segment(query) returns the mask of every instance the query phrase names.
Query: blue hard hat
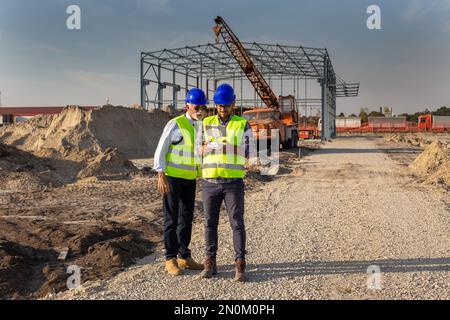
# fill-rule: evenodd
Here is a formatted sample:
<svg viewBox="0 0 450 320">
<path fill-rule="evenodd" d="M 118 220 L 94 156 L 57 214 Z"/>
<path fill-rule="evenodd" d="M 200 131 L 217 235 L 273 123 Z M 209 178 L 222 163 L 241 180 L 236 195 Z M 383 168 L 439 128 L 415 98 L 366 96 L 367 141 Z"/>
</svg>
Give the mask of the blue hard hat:
<svg viewBox="0 0 450 320">
<path fill-rule="evenodd" d="M 188 91 L 185 101 L 186 103 L 190 103 L 196 105 L 204 105 L 208 104 L 205 93 L 200 89 L 198 88 L 193 88 Z"/>
<path fill-rule="evenodd" d="M 220 105 L 228 105 L 232 104 L 235 100 L 236 99 L 236 95 L 234 94 L 234 90 L 230 85 L 226 84 L 221 84 L 217 89 L 214 95 L 214 103 Z"/>
</svg>

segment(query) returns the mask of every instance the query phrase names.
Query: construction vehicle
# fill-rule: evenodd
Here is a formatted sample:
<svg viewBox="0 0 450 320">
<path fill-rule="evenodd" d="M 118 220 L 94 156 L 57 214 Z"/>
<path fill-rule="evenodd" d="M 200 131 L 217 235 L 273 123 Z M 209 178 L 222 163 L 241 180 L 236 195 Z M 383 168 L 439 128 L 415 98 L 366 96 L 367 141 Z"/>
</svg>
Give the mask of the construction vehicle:
<svg viewBox="0 0 450 320">
<path fill-rule="evenodd" d="M 252 85 L 260 98 L 266 106 L 265 108 L 256 107 L 251 110 L 243 112 L 242 116 L 248 120 L 250 124 L 259 145 L 260 140 L 265 139 L 269 140 L 267 146 L 271 145 L 269 141 L 277 137 L 274 136 L 274 129 L 278 129 L 279 140 L 284 148 L 293 148 L 297 146 L 298 138 L 298 115 L 295 97 L 290 95 L 277 97 L 253 62 L 249 54 L 240 41 L 227 24 L 222 17 L 218 16 L 215 19 L 216 26 L 212 28 L 216 36 L 216 43 L 221 35 L 229 50 Z"/>
<path fill-rule="evenodd" d="M 298 130 L 299 138 L 304 140 L 309 139 L 319 139 L 321 136 L 321 118 L 317 117 L 308 117 L 302 116 L 304 117 L 300 117 L 298 128 Z"/>
<path fill-rule="evenodd" d="M 311 139 L 319 139 L 321 134 L 321 132 L 320 128 L 316 125 L 312 124 L 313 125 L 303 125 L 298 127 L 298 132 L 299 138 L 304 140 Z"/>
<path fill-rule="evenodd" d="M 450 131 L 450 116 L 434 116 L 430 114 L 425 114 L 427 115 L 423 115 L 419 116 L 418 121 L 418 127 L 419 131 L 428 131 L 439 132 Z"/>
<path fill-rule="evenodd" d="M 298 118 L 298 114 L 295 109 L 295 98 L 292 96 L 280 96 L 278 100 L 283 107 L 279 108 L 254 108 L 243 113 L 243 117 L 247 119 L 251 127 L 257 142 L 263 139 L 267 140 L 267 146 L 269 146 L 271 140 L 275 138 L 274 133 L 278 132 L 280 142 L 284 149 L 296 148 L 298 141 L 298 133 L 297 128 Z M 275 128 L 279 131 L 274 131 Z"/>
</svg>

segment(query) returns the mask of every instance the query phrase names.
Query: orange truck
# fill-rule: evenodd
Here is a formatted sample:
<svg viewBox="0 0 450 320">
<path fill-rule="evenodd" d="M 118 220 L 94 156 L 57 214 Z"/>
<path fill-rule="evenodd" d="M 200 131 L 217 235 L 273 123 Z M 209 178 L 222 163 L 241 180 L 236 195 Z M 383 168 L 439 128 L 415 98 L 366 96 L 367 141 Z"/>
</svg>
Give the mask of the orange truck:
<svg viewBox="0 0 450 320">
<path fill-rule="evenodd" d="M 319 139 L 320 137 L 320 131 L 321 131 L 317 125 L 303 125 L 298 127 L 299 132 L 299 136 L 300 138 L 305 140 L 310 139 Z"/>
<path fill-rule="evenodd" d="M 287 96 L 280 96 L 278 100 L 278 108 L 255 108 L 244 112 L 243 117 L 248 120 L 259 147 L 261 139 L 267 139 L 267 146 L 270 146 L 270 141 L 275 138 L 274 134 L 278 131 L 274 131 L 274 129 L 278 130 L 279 141 L 282 145 L 284 149 L 289 149 L 297 147 L 298 139 L 298 113 L 296 109 L 296 103 L 295 98 L 291 95 Z"/>
<path fill-rule="evenodd" d="M 450 116 L 434 116 L 430 114 L 425 114 L 427 115 L 423 115 L 419 116 L 418 121 L 418 129 L 421 131 L 428 131 L 439 132 L 450 131 Z"/>
<path fill-rule="evenodd" d="M 308 118 L 304 117 L 303 120 L 300 120 L 300 124 L 298 126 L 299 138 L 304 140 L 309 139 L 319 139 L 321 136 L 321 118 L 312 117 Z"/>
</svg>

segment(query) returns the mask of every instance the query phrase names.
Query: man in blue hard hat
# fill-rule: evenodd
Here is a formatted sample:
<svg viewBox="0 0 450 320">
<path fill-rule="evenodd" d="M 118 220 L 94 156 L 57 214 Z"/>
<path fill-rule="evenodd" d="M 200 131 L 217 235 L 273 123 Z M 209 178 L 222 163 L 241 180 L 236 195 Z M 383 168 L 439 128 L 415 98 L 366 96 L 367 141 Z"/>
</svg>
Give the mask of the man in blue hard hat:
<svg viewBox="0 0 450 320">
<path fill-rule="evenodd" d="M 191 256 L 189 246 L 191 239 L 193 216 L 195 203 L 196 179 L 200 174 L 200 160 L 194 151 L 195 140 L 196 122 L 203 119 L 206 114 L 206 106 L 208 102 L 202 89 L 194 88 L 188 91 L 185 101 L 186 105 L 186 113 L 169 121 L 165 127 L 157 147 L 154 158 L 154 168 L 158 173 L 158 189 L 163 195 L 164 230 L 163 234 L 165 250 L 165 270 L 171 275 L 181 275 L 183 269 L 203 270 L 203 265 L 196 262 Z"/>
<path fill-rule="evenodd" d="M 203 135 L 204 143 L 202 150 L 203 159 L 202 164 L 202 176 L 203 180 L 202 191 L 205 220 L 205 242 L 206 246 L 204 268 L 200 276 L 208 279 L 217 273 L 216 254 L 218 248 L 218 227 L 220 208 L 224 200 L 233 234 L 233 242 L 235 254 L 235 281 L 246 281 L 245 271 L 246 239 L 246 234 L 244 222 L 244 184 L 243 179 L 245 175 L 244 164 L 249 155 L 249 145 L 252 135 L 252 130 L 246 119 L 232 114 L 236 98 L 233 88 L 227 84 L 222 84 L 217 89 L 214 96 L 214 101 L 217 111 L 217 115 L 208 117 L 203 120 L 204 131 Z"/>
</svg>

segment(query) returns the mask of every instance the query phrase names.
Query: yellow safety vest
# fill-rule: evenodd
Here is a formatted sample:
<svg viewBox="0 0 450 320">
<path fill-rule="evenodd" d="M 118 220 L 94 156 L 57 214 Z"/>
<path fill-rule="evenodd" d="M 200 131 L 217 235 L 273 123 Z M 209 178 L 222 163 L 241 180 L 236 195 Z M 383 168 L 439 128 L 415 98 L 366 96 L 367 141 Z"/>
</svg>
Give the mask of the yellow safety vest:
<svg viewBox="0 0 450 320">
<path fill-rule="evenodd" d="M 211 143 L 216 149 L 208 148 L 203 156 L 202 173 L 202 178 L 243 178 L 245 175 L 244 164 L 245 166 L 245 158 L 244 147 L 242 146 L 244 133 L 247 121 L 246 119 L 233 115 L 227 125 L 225 136 L 218 134 L 221 131 L 214 128 L 220 126 L 218 115 L 204 118 L 203 123 L 204 135 L 206 142 Z"/>
<path fill-rule="evenodd" d="M 181 178 L 189 180 L 193 180 L 200 176 L 200 168 L 199 170 L 200 159 L 195 157 L 194 152 L 194 128 L 184 114 L 171 120 L 176 122 L 183 137 L 182 143 L 174 145 L 175 144 L 170 144 L 169 151 L 166 155 L 166 161 L 165 174 L 171 177 Z"/>
</svg>

